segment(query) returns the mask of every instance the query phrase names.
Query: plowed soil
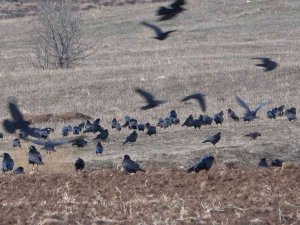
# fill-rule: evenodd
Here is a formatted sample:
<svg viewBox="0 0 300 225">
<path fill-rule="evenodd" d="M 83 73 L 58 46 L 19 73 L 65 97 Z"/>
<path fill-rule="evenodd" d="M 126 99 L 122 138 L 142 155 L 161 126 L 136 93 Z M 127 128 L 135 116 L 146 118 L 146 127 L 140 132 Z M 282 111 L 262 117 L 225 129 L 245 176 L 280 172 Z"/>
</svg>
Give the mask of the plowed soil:
<svg viewBox="0 0 300 225">
<path fill-rule="evenodd" d="M 298 168 L 270 169 L 254 169 L 246 168 L 229 170 L 229 169 L 215 167 L 208 173 L 191 174 L 179 169 L 161 169 L 133 175 L 126 175 L 118 170 L 104 170 L 100 171 L 66 174 L 30 174 L 15 176 L 7 174 L 0 178 L 0 187 L 1 191 L 0 200 L 0 224 L 135 224 L 299 224 L 300 202 L 300 176 Z"/>
</svg>

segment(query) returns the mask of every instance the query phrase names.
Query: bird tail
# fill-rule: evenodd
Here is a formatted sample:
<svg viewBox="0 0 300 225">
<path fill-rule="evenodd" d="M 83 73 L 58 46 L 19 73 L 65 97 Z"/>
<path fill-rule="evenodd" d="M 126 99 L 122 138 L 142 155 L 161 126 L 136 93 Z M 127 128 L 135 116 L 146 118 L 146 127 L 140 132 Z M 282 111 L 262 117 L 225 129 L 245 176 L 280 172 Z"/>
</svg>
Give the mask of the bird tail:
<svg viewBox="0 0 300 225">
<path fill-rule="evenodd" d="M 190 173 L 190 172 L 194 171 L 194 167 L 192 167 L 188 169 L 187 172 Z"/>
<path fill-rule="evenodd" d="M 123 146 L 124 145 L 129 141 L 125 140 L 127 141 L 123 142 Z"/>
<path fill-rule="evenodd" d="M 205 143 L 210 142 L 208 139 L 206 140 L 205 140 L 201 143 Z"/>
</svg>

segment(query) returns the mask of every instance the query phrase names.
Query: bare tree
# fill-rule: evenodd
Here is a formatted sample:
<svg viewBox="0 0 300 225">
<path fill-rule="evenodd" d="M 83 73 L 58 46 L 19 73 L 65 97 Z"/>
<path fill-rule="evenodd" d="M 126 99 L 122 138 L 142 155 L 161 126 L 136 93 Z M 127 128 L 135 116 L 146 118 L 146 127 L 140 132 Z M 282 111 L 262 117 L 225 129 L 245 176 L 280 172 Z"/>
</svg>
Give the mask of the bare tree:
<svg viewBox="0 0 300 225">
<path fill-rule="evenodd" d="M 84 59 L 90 54 L 94 53 L 95 48 L 95 44 L 88 44 L 82 37 L 83 31 L 82 33 L 83 23 L 81 13 L 75 9 L 73 4 L 62 1 L 58 2 L 51 2 L 47 0 L 40 3 L 36 23 L 34 27 L 34 46 L 33 50 L 35 56 L 34 65 L 43 69 L 58 68 L 69 68 L 80 61 Z"/>
</svg>

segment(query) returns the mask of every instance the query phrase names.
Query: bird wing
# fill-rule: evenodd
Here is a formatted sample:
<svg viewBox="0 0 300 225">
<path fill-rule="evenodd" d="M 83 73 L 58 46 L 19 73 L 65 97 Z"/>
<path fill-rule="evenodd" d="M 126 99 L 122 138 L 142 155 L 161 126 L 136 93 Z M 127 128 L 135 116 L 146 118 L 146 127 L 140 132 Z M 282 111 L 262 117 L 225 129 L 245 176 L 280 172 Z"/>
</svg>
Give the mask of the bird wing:
<svg viewBox="0 0 300 225">
<path fill-rule="evenodd" d="M 166 15 L 171 13 L 173 9 L 171 9 L 164 7 L 160 7 L 158 10 L 156 15 Z"/>
<path fill-rule="evenodd" d="M 163 31 L 158 26 L 148 23 L 144 21 L 142 22 L 141 23 L 141 24 L 146 26 L 154 30 L 157 36 L 159 36 L 163 34 Z"/>
<path fill-rule="evenodd" d="M 131 170 L 136 171 L 140 170 L 140 168 L 139 164 L 132 160 L 127 160 L 123 163 L 125 163 L 125 166 L 127 170 Z"/>
<path fill-rule="evenodd" d="M 16 103 L 15 104 L 13 99 L 12 101 L 9 101 L 9 103 L 8 107 L 10 112 L 12 116 L 15 121 L 24 121 L 24 119 L 23 115 L 20 111 Z"/>
<path fill-rule="evenodd" d="M 192 99 L 196 99 L 198 102 L 201 108 L 205 113 L 206 109 L 206 106 L 205 95 L 201 93 L 198 93 L 194 94 L 187 96 L 186 97 L 182 99 L 182 101 L 186 101 Z"/>
<path fill-rule="evenodd" d="M 250 112 L 251 110 L 249 106 L 248 105 L 245 100 L 241 99 L 239 96 L 235 96 L 236 100 L 240 106 L 244 108 L 247 112 Z"/>
<path fill-rule="evenodd" d="M 148 103 L 150 103 L 154 101 L 154 96 L 148 92 L 144 91 L 146 90 L 140 89 L 135 89 L 136 92 L 141 96 L 145 98 Z"/>
<path fill-rule="evenodd" d="M 185 0 L 177 0 L 169 6 L 172 8 L 177 8 L 185 4 Z"/>
<path fill-rule="evenodd" d="M 29 153 L 29 157 L 30 161 L 42 163 L 42 157 L 40 153 L 40 152 L 37 151 L 33 153 Z"/>
<path fill-rule="evenodd" d="M 271 101 L 272 100 L 267 100 L 265 101 L 264 101 L 259 104 L 255 107 L 254 112 L 257 112 L 258 110 L 266 105 L 268 105 Z"/>
</svg>

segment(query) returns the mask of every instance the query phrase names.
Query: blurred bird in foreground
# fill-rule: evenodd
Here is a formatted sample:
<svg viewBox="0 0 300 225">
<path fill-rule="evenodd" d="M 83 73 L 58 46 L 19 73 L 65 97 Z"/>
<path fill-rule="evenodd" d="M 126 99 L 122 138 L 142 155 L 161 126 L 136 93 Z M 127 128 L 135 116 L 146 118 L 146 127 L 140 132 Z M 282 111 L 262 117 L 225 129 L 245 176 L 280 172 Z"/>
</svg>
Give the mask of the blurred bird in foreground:
<svg viewBox="0 0 300 225">
<path fill-rule="evenodd" d="M 261 60 L 262 63 L 260 64 L 256 64 L 256 66 L 261 67 L 263 67 L 265 72 L 271 71 L 277 68 L 278 64 L 277 62 L 273 61 L 269 58 L 263 57 L 258 57 L 256 58 L 251 58 L 253 59 L 257 59 Z"/>
<path fill-rule="evenodd" d="M 141 23 L 141 24 L 150 28 L 156 33 L 156 36 L 152 38 L 162 41 L 165 40 L 169 35 L 169 34 L 174 32 L 177 30 L 172 30 L 164 32 L 161 28 L 155 25 L 148 23 L 144 21 L 142 22 Z"/>
<path fill-rule="evenodd" d="M 166 103 L 168 101 L 162 100 L 156 100 L 154 96 L 150 93 L 145 91 L 145 90 L 138 88 L 134 90 L 136 91 L 136 92 L 145 99 L 147 104 L 139 109 L 145 110 L 153 108 L 158 106 L 158 105 Z"/>
<path fill-rule="evenodd" d="M 197 93 L 187 96 L 180 101 L 184 101 L 183 102 L 193 99 L 194 99 L 198 101 L 199 105 L 203 112 L 207 111 L 206 110 L 206 106 L 205 95 L 201 93 Z"/>
</svg>

